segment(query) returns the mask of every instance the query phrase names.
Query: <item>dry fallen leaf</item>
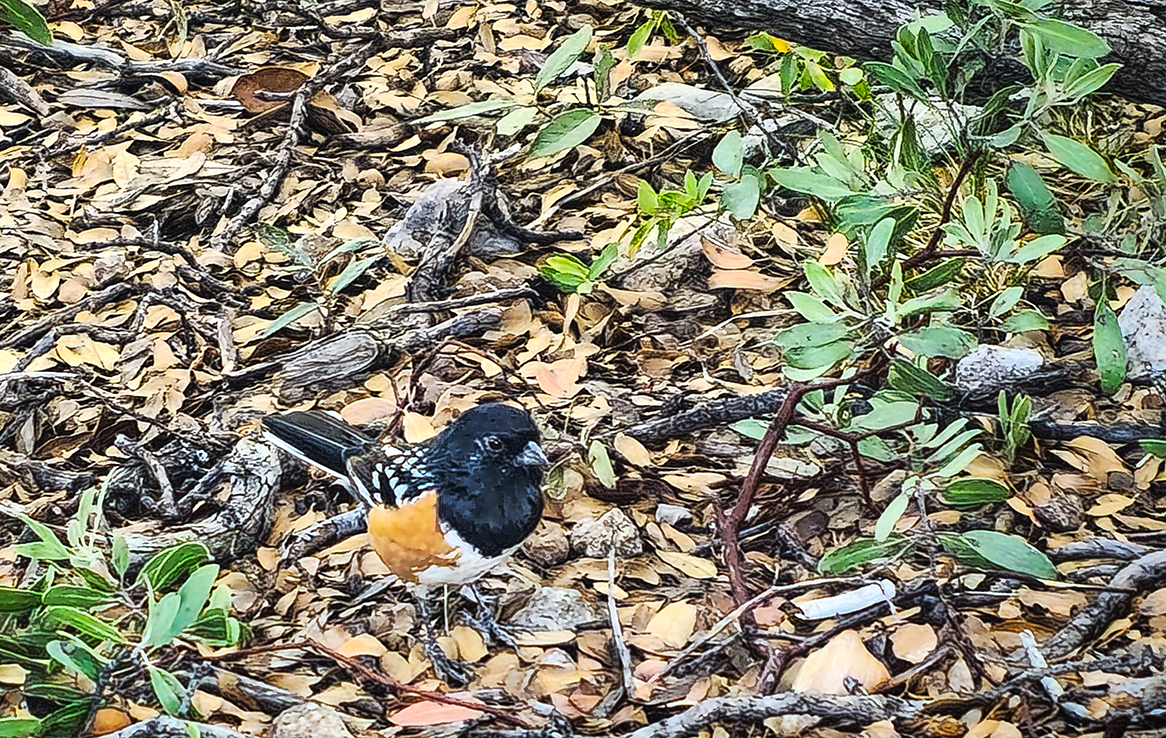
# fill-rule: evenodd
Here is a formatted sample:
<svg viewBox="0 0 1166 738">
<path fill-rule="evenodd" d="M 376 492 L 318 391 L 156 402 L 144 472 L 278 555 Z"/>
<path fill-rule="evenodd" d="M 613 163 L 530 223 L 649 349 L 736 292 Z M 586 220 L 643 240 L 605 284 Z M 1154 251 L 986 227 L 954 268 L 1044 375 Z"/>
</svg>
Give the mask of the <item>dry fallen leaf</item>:
<svg viewBox="0 0 1166 738">
<path fill-rule="evenodd" d="M 841 695 L 850 693 L 845 683 L 847 678 L 853 678 L 868 691 L 874 691 L 878 685 L 890 678 L 890 674 L 884 665 L 869 652 L 856 631 L 848 630 L 840 633 L 822 648 L 812 653 L 806 658 L 793 681 L 791 689 L 798 692 Z"/>
<path fill-rule="evenodd" d="M 658 612 L 646 626 L 646 633 L 658 637 L 668 646 L 679 649 L 687 643 L 695 628 L 698 608 L 686 602 L 674 602 L 667 605 Z"/>
<path fill-rule="evenodd" d="M 932 626 L 925 624 L 906 623 L 897 628 L 891 636 L 893 651 L 897 657 L 909 663 L 916 664 L 923 662 L 934 650 L 938 644 L 938 638 Z"/>
<path fill-rule="evenodd" d="M 420 701 L 407 707 L 390 716 L 389 720 L 395 725 L 402 727 L 423 727 L 475 720 L 483 716 L 484 712 L 459 705 L 454 705 L 432 701 Z"/>
</svg>

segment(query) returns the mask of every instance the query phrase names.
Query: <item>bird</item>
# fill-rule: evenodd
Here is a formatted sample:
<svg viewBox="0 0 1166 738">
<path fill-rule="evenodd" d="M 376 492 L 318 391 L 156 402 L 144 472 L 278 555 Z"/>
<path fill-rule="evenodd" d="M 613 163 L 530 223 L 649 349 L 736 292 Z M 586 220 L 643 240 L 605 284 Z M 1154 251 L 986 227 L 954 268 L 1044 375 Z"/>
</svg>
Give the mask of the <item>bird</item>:
<svg viewBox="0 0 1166 738">
<path fill-rule="evenodd" d="M 538 525 L 545 507 L 541 487 L 549 462 L 540 445 L 541 436 L 529 411 L 493 401 L 466 410 L 427 443 L 407 449 L 383 444 L 332 411 L 296 411 L 266 416 L 261 421 L 264 437 L 274 446 L 336 478 L 367 510 L 367 530 L 371 546 L 392 573 L 408 587 L 424 613 L 436 587 L 470 585 L 505 562 Z M 439 674 L 463 682 L 466 674 L 444 660 L 434 641 L 425 649 Z"/>
</svg>

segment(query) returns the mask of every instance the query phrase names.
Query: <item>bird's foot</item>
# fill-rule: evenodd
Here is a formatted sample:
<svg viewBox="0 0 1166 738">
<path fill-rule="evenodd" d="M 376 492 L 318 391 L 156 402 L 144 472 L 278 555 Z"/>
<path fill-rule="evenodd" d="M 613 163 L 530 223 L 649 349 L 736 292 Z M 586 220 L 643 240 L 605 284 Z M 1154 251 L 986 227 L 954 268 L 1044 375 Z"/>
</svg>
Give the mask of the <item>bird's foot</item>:
<svg viewBox="0 0 1166 738">
<path fill-rule="evenodd" d="M 466 663 L 450 657 L 446 654 L 431 632 L 427 632 L 423 645 L 424 653 L 431 663 L 437 677 L 451 686 L 462 687 L 468 684 L 475 676 L 475 672 L 472 666 Z"/>
</svg>

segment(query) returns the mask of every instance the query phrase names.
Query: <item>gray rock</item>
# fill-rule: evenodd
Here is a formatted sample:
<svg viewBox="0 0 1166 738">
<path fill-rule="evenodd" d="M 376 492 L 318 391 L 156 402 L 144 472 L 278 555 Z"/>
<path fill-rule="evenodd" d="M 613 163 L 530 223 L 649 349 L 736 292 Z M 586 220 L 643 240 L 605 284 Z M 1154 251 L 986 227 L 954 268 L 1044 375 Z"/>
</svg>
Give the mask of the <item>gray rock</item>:
<svg viewBox="0 0 1166 738">
<path fill-rule="evenodd" d="M 566 561 L 570 554 L 570 543 L 562 526 L 545 520 L 523 544 L 522 548 L 524 553 L 531 561 L 540 566 L 547 567 L 555 566 Z"/>
<path fill-rule="evenodd" d="M 616 555 L 623 557 L 639 555 L 644 550 L 639 531 L 631 519 L 620 509 L 614 508 L 595 520 L 587 520 L 577 524 L 570 532 L 570 542 L 572 550 L 582 556 L 594 558 L 606 557 L 614 542 Z"/>
<path fill-rule="evenodd" d="M 974 394 L 994 393 L 1030 376 L 1044 365 L 1044 357 L 1034 349 L 1011 348 L 993 345 L 980 345 L 957 363 L 955 375 L 956 385 L 963 391 Z"/>
<path fill-rule="evenodd" d="M 1128 363 L 1128 379 L 1135 381 L 1153 380 L 1160 377 L 1166 369 L 1166 306 L 1153 286 L 1144 286 L 1139 288 L 1123 308 L 1118 318 L 1118 324 L 1126 344 Z"/>
<path fill-rule="evenodd" d="M 597 608 L 586 601 L 578 590 L 569 588 L 544 587 L 539 589 L 521 609 L 510 620 L 508 624 L 516 628 L 531 631 L 574 630 L 601 621 Z"/>
<path fill-rule="evenodd" d="M 314 702 L 306 702 L 287 709 L 278 715 L 273 722 L 269 734 L 271 738 L 352 738 L 352 734 L 347 728 L 339 714 L 333 708 Z"/>
</svg>

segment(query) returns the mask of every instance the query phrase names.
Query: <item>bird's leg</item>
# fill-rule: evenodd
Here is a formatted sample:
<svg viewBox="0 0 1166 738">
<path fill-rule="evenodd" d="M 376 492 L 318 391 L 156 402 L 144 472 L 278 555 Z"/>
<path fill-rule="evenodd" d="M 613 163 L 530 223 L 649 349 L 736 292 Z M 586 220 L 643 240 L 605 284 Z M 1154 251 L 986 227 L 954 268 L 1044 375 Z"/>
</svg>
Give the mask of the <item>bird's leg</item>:
<svg viewBox="0 0 1166 738">
<path fill-rule="evenodd" d="M 491 605 L 479 591 L 475 585 L 470 585 L 465 588 L 469 592 L 469 597 L 475 604 L 476 614 L 462 613 L 468 623 L 488 641 L 514 649 L 517 645 L 512 637 L 497 621 L 494 609 Z"/>
<path fill-rule="evenodd" d="M 415 598 L 416 608 L 423 632 L 422 643 L 424 653 L 431 663 L 438 678 L 453 686 L 463 686 L 469 683 L 475 674 L 471 666 L 448 656 L 437 641 L 434 629 L 436 617 L 430 606 L 428 594 L 420 591 Z"/>
</svg>

